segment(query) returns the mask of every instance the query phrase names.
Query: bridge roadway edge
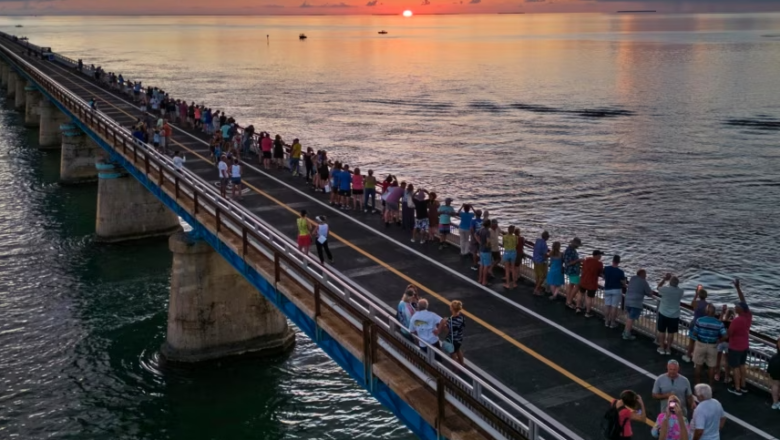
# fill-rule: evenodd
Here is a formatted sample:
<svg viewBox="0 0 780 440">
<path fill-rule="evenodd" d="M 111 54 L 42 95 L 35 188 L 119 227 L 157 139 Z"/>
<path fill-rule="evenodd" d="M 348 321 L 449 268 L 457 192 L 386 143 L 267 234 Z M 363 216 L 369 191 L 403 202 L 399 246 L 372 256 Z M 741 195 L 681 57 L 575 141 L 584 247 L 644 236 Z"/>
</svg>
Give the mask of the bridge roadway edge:
<svg viewBox="0 0 780 440">
<path fill-rule="evenodd" d="M 108 153 L 112 161 L 120 165 L 159 200 L 193 227 L 197 235 L 208 243 L 235 269 L 240 273 L 265 297 L 270 301 L 325 352 L 335 362 L 380 403 L 388 409 L 418 437 L 425 440 L 436 440 L 440 438 L 432 425 L 387 385 L 374 376 L 366 378 L 364 363 L 338 342 L 335 338 L 323 331 L 323 328 L 295 304 L 283 295 L 262 275 L 222 241 L 160 188 L 149 182 L 148 178 L 132 163 L 114 151 L 103 139 L 71 113 L 69 110 L 42 88 L 38 89 L 61 111 Z M 22 69 L 15 68 L 16 72 L 35 83 Z M 11 60 L 6 59 L 7 64 L 16 66 Z"/>
<path fill-rule="evenodd" d="M 647 361 L 647 356 L 638 356 L 637 354 L 638 358 L 637 357 L 636 362 Z M 646 400 L 650 406 L 654 406 L 652 402 L 648 399 L 646 399 Z M 278 224 L 276 218 L 273 218 L 274 222 L 273 220 L 272 224 Z M 292 224 L 292 221 L 286 220 L 282 220 L 285 222 L 287 222 L 289 221 L 289 224 Z M 652 370 L 654 371 L 658 371 L 657 367 Z M 509 294 L 513 297 L 517 295 L 514 294 Z M 651 409 L 651 411 L 649 412 L 655 413 L 655 411 Z M 731 424 L 727 424 L 727 426 L 734 426 Z M 729 397 L 727 394 L 726 396 L 722 396 L 727 398 Z M 690 377 L 689 373 L 686 372 L 686 374 Z M 654 363 L 656 363 L 659 361 L 655 360 Z M 732 434 L 737 434 L 734 432 L 732 432 Z M 752 438 L 748 436 L 749 437 L 743 437 L 746 438 Z M 737 438 L 735 437 L 728 437 L 731 438 Z M 518 299 L 514 299 L 518 301 L 520 300 Z M 351 236 L 350 238 L 354 240 Z M 740 436 L 740 438 L 744 438 L 741 436 Z M 272 217 L 276 217 L 274 216 L 269 216 Z M 74 92 L 75 93 L 76 93 L 75 89 Z M 286 216 L 284 217 L 288 217 L 290 216 Z M 395 234 L 396 236 L 399 234 Z M 643 345 L 647 345 L 649 344 L 645 344 Z M 574 371 L 578 371 L 580 370 L 576 370 Z M 284 228 L 281 229 L 284 230 Z M 282 223 L 285 224 L 287 223 Z M 639 436 L 642 437 L 644 436 Z M 286 230 L 285 232 L 287 232 Z M 395 236 L 394 238 L 396 238 Z M 467 271 L 466 273 L 468 273 Z M 417 276 L 416 274 L 415 276 Z M 189 169 L 189 166 L 188 167 Z M 372 250 L 373 252 L 373 249 Z M 473 330 L 473 327 L 472 328 Z M 744 436 L 744 433 L 743 434 Z"/>
</svg>

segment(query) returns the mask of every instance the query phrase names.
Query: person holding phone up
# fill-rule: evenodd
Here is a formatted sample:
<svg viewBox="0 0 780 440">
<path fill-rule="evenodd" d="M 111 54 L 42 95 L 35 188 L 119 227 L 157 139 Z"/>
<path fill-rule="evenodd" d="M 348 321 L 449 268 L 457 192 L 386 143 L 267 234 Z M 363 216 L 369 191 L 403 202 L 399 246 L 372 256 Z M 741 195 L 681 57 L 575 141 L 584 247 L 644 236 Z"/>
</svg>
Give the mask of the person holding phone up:
<svg viewBox="0 0 780 440">
<path fill-rule="evenodd" d="M 668 404 L 665 411 L 658 415 L 655 426 L 651 430 L 652 436 L 661 440 L 688 440 L 690 426 L 683 415 L 681 403 L 677 396 L 673 395 L 668 398 Z"/>
</svg>

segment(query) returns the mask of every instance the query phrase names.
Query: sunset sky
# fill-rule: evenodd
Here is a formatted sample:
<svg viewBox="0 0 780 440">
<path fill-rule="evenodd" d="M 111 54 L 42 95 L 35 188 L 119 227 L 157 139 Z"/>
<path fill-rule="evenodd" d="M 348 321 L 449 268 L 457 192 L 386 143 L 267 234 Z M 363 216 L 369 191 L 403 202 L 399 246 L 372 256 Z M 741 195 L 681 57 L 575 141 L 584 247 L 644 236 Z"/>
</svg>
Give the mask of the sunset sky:
<svg viewBox="0 0 780 440">
<path fill-rule="evenodd" d="M 418 15 L 450 13 L 464 14 L 510 12 L 541 13 L 568 12 L 614 12 L 618 10 L 652 9 L 661 12 L 755 12 L 780 10 L 780 0 L 467 0 L 219 0 L 133 0 L 129 1 L 109 0 L 0 0 L 0 13 L 18 15 L 51 15 L 116 14 L 121 15 L 134 14 L 187 14 L 234 15 L 257 14 L 262 15 L 337 14 L 397 14 L 408 8 Z"/>
</svg>

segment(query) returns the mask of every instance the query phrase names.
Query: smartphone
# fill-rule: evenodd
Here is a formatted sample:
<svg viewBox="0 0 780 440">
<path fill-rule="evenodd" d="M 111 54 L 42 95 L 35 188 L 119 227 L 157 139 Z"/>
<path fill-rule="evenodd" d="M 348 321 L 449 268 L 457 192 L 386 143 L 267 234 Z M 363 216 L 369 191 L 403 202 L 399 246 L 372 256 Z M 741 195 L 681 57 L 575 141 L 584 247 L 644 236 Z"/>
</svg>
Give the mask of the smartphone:
<svg viewBox="0 0 780 440">
<path fill-rule="evenodd" d="M 668 405 L 670 412 L 675 412 L 676 410 L 676 406 L 677 406 L 676 402 L 673 401 L 668 403 L 670 404 Z"/>
</svg>

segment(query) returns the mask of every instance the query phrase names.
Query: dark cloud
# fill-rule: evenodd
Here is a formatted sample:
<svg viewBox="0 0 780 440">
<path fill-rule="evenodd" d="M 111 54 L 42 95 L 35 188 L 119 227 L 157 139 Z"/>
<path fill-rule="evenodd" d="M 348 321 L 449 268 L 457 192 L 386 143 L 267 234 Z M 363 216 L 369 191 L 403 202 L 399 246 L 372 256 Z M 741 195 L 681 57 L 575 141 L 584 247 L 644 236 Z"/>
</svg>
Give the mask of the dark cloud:
<svg viewBox="0 0 780 440">
<path fill-rule="evenodd" d="M 469 3 L 470 4 L 480 4 L 482 0 L 470 0 Z"/>
<path fill-rule="evenodd" d="M 526 3 L 541 3 L 547 1 L 545 0 L 525 0 Z"/>
<path fill-rule="evenodd" d="M 376 6 L 378 1 L 379 0 L 374 0 L 370 1 L 365 5 L 370 7 L 372 6 Z"/>
<path fill-rule="evenodd" d="M 304 3 L 300 5 L 300 8 L 350 8 L 355 6 L 343 2 L 339 3 L 312 4 L 310 4 L 305 0 Z"/>
</svg>

